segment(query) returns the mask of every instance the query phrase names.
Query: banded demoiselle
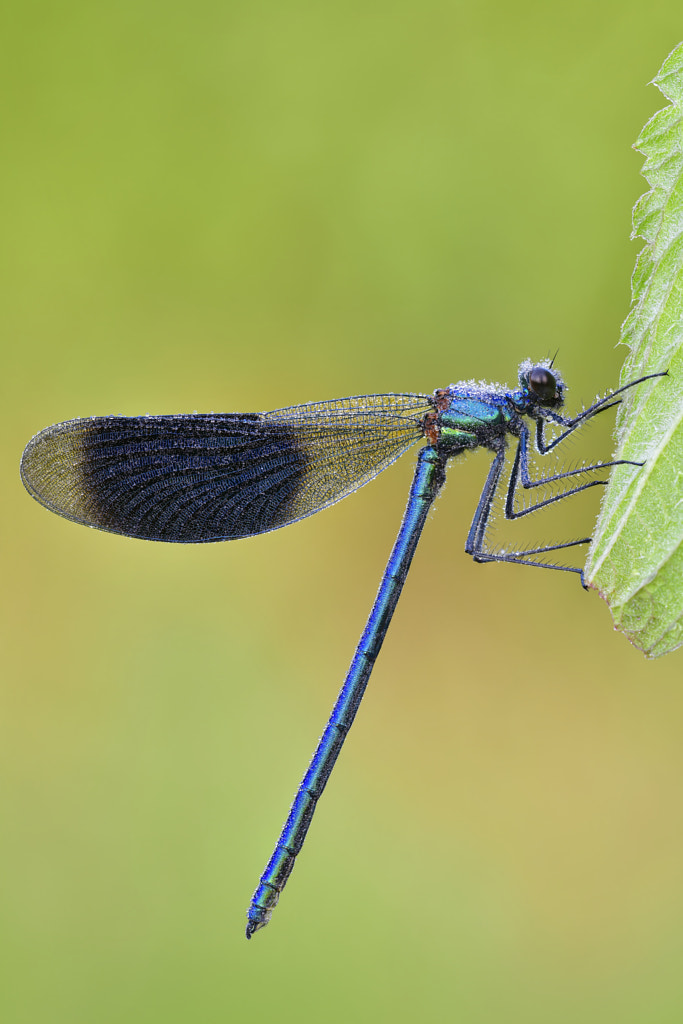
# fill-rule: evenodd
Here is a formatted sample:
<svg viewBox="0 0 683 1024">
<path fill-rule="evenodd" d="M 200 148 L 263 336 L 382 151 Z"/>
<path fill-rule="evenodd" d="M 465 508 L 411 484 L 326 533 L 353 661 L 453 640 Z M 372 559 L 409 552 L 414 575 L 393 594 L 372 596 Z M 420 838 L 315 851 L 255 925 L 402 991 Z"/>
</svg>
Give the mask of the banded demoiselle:
<svg viewBox="0 0 683 1024">
<path fill-rule="evenodd" d="M 168 542 L 195 543 L 237 539 L 273 530 L 315 513 L 363 486 L 421 439 L 428 443 L 418 451 L 415 473 L 403 519 L 369 617 L 326 728 L 298 790 L 285 825 L 253 897 L 248 913 L 247 938 L 267 924 L 301 849 L 318 802 L 356 714 L 405 581 L 427 514 L 444 482 L 447 461 L 469 450 L 484 447 L 494 455 L 464 548 L 477 562 L 511 562 L 578 573 L 583 584 L 583 570 L 543 560 L 550 552 L 588 543 L 590 538 L 513 551 L 492 550 L 486 542 L 493 500 L 501 484 L 509 437 L 516 445 L 504 503 L 504 517 L 514 520 L 606 481 L 591 478 L 526 506 L 516 506 L 517 490 L 544 486 L 621 464 L 628 460 L 598 463 L 532 480 L 530 473 L 530 448 L 545 456 L 590 418 L 619 403 L 618 394 L 659 374 L 650 374 L 617 389 L 572 418 L 561 415 L 566 386 L 550 360 L 521 363 L 517 389 L 464 381 L 432 393 L 372 395 L 301 405 L 259 414 L 206 414 L 76 419 L 44 429 L 27 444 L 21 463 L 22 480 L 30 494 L 45 507 L 78 523 L 131 537 Z M 546 438 L 546 426 L 555 425 L 554 436 Z"/>
</svg>

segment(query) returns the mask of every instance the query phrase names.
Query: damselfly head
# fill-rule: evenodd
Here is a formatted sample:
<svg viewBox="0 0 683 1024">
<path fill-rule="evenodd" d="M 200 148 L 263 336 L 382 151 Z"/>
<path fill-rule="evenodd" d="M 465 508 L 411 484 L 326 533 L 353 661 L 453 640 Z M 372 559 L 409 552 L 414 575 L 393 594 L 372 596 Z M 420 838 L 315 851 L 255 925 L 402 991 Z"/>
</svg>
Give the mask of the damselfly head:
<svg viewBox="0 0 683 1024">
<path fill-rule="evenodd" d="M 528 360 L 520 366 L 519 377 L 520 386 L 528 402 L 541 405 L 545 407 L 558 408 L 563 404 L 565 386 L 557 370 L 551 368 L 550 360 L 537 363 Z"/>
</svg>

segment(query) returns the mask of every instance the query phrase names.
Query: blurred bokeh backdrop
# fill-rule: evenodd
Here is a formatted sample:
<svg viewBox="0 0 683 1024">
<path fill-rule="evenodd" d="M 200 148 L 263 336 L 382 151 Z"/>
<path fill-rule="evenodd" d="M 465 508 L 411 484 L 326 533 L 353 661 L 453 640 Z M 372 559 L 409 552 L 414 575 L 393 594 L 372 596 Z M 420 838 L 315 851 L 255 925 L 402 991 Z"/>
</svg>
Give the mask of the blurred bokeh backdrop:
<svg viewBox="0 0 683 1024">
<path fill-rule="evenodd" d="M 683 695 L 681 654 L 651 664 L 612 631 L 608 610 L 573 577 L 508 566 L 475 566 L 462 554 L 465 534 L 488 466 L 485 453 L 454 466 L 423 541 L 357 724 L 326 793 L 302 857 L 270 927 L 246 944 L 244 911 L 347 667 L 398 526 L 413 468 L 410 455 L 363 491 L 319 516 L 255 540 L 202 547 L 163 546 L 89 531 L 47 514 L 22 491 L 17 468 L 24 443 L 49 422 L 90 414 L 254 410 L 375 391 L 428 391 L 466 377 L 513 381 L 521 358 L 555 353 L 576 406 L 617 381 L 622 354 L 614 345 L 629 303 L 631 206 L 644 187 L 632 141 L 664 98 L 647 84 L 683 33 L 679 1 L 573 3 L 315 2 L 47 3 L 7 6 L 0 44 L 4 109 L 2 179 L 2 797 L 0 1015 L 7 1024 L 93 1024 L 257 1021 L 674 1022 L 683 1013 Z M 598 499 L 591 493 L 552 519 L 553 537 L 589 532 Z M 590 453 L 611 451 L 609 422 L 588 439 Z"/>
</svg>

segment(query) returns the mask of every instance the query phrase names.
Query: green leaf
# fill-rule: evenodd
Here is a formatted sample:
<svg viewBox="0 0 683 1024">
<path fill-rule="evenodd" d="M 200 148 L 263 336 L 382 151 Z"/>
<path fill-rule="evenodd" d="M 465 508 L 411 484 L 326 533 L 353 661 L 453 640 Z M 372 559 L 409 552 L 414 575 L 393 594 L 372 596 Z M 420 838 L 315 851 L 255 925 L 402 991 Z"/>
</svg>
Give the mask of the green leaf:
<svg viewBox="0 0 683 1024">
<path fill-rule="evenodd" d="M 617 466 L 607 488 L 585 571 L 586 580 L 609 603 L 616 627 L 650 657 L 660 656 L 683 644 L 683 42 L 668 57 L 654 82 L 671 103 L 648 121 L 634 147 L 647 157 L 642 172 L 652 188 L 636 202 L 633 213 L 633 237 L 641 236 L 647 243 L 637 257 L 632 279 L 632 308 L 622 327 L 621 341 L 631 349 L 622 372 L 622 384 L 649 373 L 668 370 L 670 376 L 645 383 L 626 393 L 617 421 L 618 457 L 646 463 L 643 467 Z"/>
</svg>

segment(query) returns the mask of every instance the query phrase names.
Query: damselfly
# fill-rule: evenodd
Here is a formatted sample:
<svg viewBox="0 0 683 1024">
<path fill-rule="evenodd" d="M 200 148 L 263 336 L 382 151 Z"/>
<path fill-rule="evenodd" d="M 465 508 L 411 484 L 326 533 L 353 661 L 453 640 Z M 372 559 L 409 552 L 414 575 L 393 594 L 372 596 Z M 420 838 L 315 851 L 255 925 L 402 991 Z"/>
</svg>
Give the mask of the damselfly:
<svg viewBox="0 0 683 1024">
<path fill-rule="evenodd" d="M 96 528 L 148 540 L 190 543 L 232 540 L 280 528 L 329 506 L 368 482 L 418 441 L 427 441 L 417 454 L 415 473 L 403 519 L 374 604 L 332 714 L 297 793 L 285 825 L 248 910 L 247 938 L 267 924 L 306 837 L 316 806 L 356 714 L 406 578 L 427 514 L 444 482 L 448 460 L 469 450 L 484 447 L 494 454 L 464 548 L 478 562 L 502 561 L 576 572 L 584 583 L 582 570 L 545 561 L 551 552 L 588 543 L 589 538 L 512 551 L 495 550 L 486 544 L 493 502 L 502 481 L 508 438 L 516 447 L 504 500 L 504 517 L 514 520 L 606 481 L 594 479 L 573 483 L 570 479 L 628 462 L 620 459 L 531 479 L 530 450 L 547 455 L 590 418 L 619 403 L 618 394 L 659 374 L 651 374 L 617 389 L 570 419 L 561 414 L 566 386 L 550 360 L 521 363 L 516 389 L 465 381 L 429 394 L 371 395 L 296 406 L 267 413 L 110 417 L 71 420 L 45 429 L 28 443 L 20 470 L 27 490 L 45 507 L 73 521 Z M 515 499 L 520 488 L 529 489 L 569 481 L 565 488 L 521 508 Z"/>
</svg>

